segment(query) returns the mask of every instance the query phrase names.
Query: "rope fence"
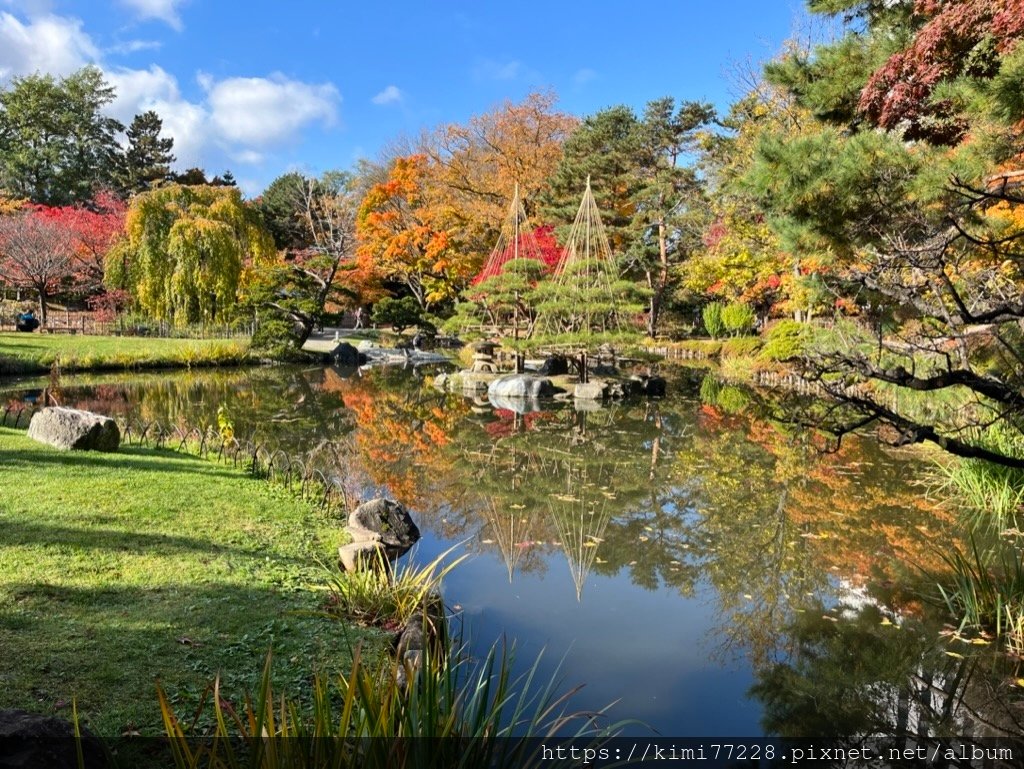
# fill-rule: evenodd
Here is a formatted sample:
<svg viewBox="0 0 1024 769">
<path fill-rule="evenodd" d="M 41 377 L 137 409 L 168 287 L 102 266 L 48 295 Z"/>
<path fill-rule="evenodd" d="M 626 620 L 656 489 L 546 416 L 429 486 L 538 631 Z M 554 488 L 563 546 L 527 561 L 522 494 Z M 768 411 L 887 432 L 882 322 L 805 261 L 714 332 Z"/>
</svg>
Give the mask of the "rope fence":
<svg viewBox="0 0 1024 769">
<path fill-rule="evenodd" d="M 276 483 L 312 503 L 329 515 L 346 516 L 350 508 L 349 497 L 341 478 L 324 474 L 321 469 L 312 466 L 312 456 L 291 455 L 264 442 L 223 436 L 214 426 L 168 425 L 155 420 L 147 421 L 116 418 L 121 435 L 121 445 L 172 450 L 243 469 L 253 477 Z M 37 409 L 33 406 L 23 407 L 10 404 L 0 407 L 0 426 L 26 430 Z"/>
</svg>

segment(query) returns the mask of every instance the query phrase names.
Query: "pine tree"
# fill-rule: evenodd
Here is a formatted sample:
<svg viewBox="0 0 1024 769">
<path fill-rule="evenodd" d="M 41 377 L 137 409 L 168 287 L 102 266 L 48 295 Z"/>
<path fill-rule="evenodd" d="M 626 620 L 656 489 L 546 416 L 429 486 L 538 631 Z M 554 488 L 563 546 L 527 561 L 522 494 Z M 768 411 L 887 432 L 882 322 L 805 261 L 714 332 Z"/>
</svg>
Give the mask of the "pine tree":
<svg viewBox="0 0 1024 769">
<path fill-rule="evenodd" d="M 173 145 L 173 138 L 161 138 L 162 120 L 155 111 L 150 110 L 135 116 L 126 133 L 129 142 L 122 177 L 122 186 L 128 194 L 149 190 L 156 182 L 166 179 L 171 173 L 170 166 L 176 158 L 171 152 Z"/>
</svg>

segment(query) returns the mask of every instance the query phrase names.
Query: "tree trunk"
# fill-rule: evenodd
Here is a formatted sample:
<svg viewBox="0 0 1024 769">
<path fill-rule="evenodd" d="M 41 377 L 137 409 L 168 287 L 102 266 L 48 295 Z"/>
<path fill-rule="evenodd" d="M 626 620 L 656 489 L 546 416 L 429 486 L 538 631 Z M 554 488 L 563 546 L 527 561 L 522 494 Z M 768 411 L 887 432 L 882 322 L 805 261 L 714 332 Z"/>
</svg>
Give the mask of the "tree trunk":
<svg viewBox="0 0 1024 769">
<path fill-rule="evenodd" d="M 40 286 L 38 289 L 40 313 L 40 322 L 41 326 L 46 327 L 47 325 L 47 305 L 48 295 L 45 286 Z"/>
<path fill-rule="evenodd" d="M 658 221 L 659 264 L 656 281 L 649 278 L 649 286 L 653 290 L 649 304 L 648 334 L 652 339 L 656 337 L 661 307 L 669 276 L 669 265 L 667 239 L 667 229 L 664 219 Z"/>
</svg>

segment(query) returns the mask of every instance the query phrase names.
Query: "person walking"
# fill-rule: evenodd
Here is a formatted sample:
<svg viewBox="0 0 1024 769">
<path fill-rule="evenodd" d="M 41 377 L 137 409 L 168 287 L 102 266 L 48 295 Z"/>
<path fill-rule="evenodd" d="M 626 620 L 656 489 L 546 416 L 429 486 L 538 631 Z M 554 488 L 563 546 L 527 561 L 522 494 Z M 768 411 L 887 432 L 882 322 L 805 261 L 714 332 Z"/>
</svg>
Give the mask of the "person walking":
<svg viewBox="0 0 1024 769">
<path fill-rule="evenodd" d="M 358 306 L 355 312 L 355 318 L 354 329 L 363 329 L 363 310 L 362 306 Z"/>
</svg>

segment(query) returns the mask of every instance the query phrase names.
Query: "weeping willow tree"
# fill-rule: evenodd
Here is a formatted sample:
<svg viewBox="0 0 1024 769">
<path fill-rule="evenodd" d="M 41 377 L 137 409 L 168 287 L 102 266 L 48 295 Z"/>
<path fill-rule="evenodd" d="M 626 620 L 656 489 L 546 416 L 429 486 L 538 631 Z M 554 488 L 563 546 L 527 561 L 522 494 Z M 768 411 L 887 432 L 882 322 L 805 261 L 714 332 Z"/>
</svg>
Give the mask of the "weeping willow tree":
<svg viewBox="0 0 1024 769">
<path fill-rule="evenodd" d="M 122 253 L 107 263 L 107 282 L 130 290 L 142 311 L 161 321 L 170 322 L 177 326 L 222 319 L 236 302 L 244 268 L 272 264 L 276 257 L 273 240 L 256 213 L 245 205 L 237 188 L 225 187 L 169 185 L 135 196 L 126 216 L 127 239 Z"/>
</svg>

